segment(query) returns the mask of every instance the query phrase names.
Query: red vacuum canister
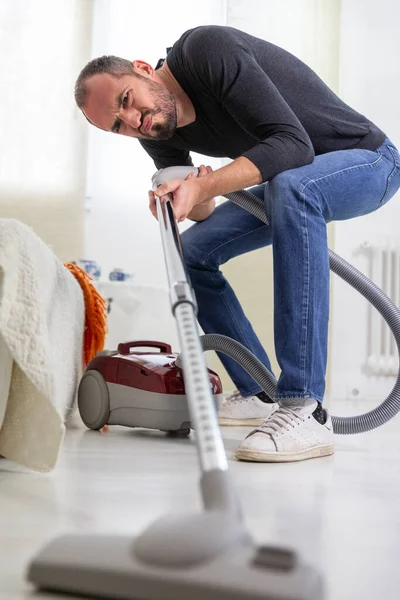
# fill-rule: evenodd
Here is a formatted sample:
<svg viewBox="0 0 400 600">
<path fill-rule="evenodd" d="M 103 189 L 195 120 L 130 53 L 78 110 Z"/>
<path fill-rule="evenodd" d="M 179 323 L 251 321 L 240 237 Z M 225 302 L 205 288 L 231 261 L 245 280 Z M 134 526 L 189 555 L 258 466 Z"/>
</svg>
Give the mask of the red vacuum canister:
<svg viewBox="0 0 400 600">
<path fill-rule="evenodd" d="M 175 364 L 178 354 L 173 353 L 170 345 L 162 342 L 141 340 L 121 343 L 116 351 L 106 350 L 99 353 L 88 365 L 80 383 L 78 391 L 78 406 L 83 422 L 91 429 L 100 429 L 105 425 L 121 425 L 157 429 L 180 436 L 189 435 L 191 427 L 182 369 Z M 210 385 L 217 411 L 222 403 L 222 386 L 219 376 L 213 371 L 208 369 Z M 139 348 L 154 348 L 159 351 L 138 351 Z"/>
</svg>

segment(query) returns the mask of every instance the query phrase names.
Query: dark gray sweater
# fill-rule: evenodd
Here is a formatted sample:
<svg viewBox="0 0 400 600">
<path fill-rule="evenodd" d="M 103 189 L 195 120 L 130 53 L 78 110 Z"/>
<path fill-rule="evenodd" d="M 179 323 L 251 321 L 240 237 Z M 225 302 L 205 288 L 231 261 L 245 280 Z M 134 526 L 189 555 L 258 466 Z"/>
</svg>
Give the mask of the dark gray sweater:
<svg viewBox="0 0 400 600">
<path fill-rule="evenodd" d="M 370 121 L 344 103 L 309 67 L 288 52 L 270 43 L 233 28 L 218 26 L 201 26 L 184 33 L 168 53 L 167 63 L 173 75 L 193 103 L 196 113 L 196 122 L 177 129 L 174 135 L 167 141 L 140 140 L 141 144 L 153 159 L 157 168 L 175 165 L 191 165 L 190 150 L 209 156 L 234 158 L 245 156 L 258 167 L 265 182 L 280 172 L 310 163 L 315 156 L 332 151 L 355 148 L 376 150 L 386 138 L 385 134 Z"/>
</svg>

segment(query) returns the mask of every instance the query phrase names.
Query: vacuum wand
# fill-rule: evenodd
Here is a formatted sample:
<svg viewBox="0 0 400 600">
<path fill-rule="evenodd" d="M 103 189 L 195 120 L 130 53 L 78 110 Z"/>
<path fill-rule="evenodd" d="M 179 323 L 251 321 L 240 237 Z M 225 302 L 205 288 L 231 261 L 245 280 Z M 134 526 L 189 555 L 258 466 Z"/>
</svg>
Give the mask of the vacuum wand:
<svg viewBox="0 0 400 600">
<path fill-rule="evenodd" d="M 205 510 L 217 509 L 240 513 L 239 506 L 228 477 L 228 464 L 210 386 L 204 353 L 199 337 L 196 318 L 197 304 L 185 267 L 177 224 L 170 201 L 163 202 L 156 196 L 157 213 L 164 253 L 170 296 L 171 308 L 176 320 L 181 347 L 181 361 L 190 416 L 192 425 L 195 430 L 198 457 L 202 474 L 201 481 L 201 488 Z M 153 190 L 162 183 L 156 173 L 153 179 Z"/>
<path fill-rule="evenodd" d="M 182 353 L 183 375 L 192 425 L 196 432 L 196 439 L 199 459 L 202 472 L 218 471 L 226 471 L 228 467 L 226 456 L 210 386 L 204 354 L 199 337 L 196 320 L 197 304 L 184 264 L 178 229 L 172 206 L 170 201 L 163 202 L 156 196 L 157 213 L 163 247 L 170 294 L 171 308 L 176 320 Z M 157 172 L 153 178 L 153 190 L 162 183 Z"/>
</svg>

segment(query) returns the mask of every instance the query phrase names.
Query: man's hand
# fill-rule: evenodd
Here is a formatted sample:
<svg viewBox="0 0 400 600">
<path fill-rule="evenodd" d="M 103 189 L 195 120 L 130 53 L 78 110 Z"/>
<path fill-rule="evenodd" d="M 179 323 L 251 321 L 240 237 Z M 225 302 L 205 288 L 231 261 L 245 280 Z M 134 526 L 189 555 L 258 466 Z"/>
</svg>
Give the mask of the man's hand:
<svg viewBox="0 0 400 600">
<path fill-rule="evenodd" d="M 194 173 L 190 173 L 186 179 L 178 179 L 172 180 L 161 185 L 154 192 L 149 190 L 149 208 L 155 218 L 157 218 L 157 214 L 155 196 L 159 197 L 162 203 L 170 199 L 172 205 L 175 217 L 179 223 L 189 216 L 197 205 L 202 205 L 209 204 L 212 199 L 202 197 L 202 189 L 198 182 L 198 178 L 202 177 L 213 171 L 210 166 L 201 165 L 197 177 Z"/>
</svg>

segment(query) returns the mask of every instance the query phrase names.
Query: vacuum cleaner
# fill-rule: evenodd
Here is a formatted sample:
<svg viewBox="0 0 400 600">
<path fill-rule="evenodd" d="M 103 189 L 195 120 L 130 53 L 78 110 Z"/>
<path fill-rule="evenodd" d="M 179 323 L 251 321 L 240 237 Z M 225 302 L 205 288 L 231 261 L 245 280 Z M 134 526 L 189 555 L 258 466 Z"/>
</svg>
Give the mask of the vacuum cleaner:
<svg viewBox="0 0 400 600">
<path fill-rule="evenodd" d="M 182 353 L 174 358 L 173 368 L 182 369 L 190 421 L 196 432 L 196 443 L 201 472 L 200 486 L 205 512 L 195 515 L 166 516 L 152 525 L 135 540 L 128 536 L 65 536 L 52 542 L 34 559 L 29 568 L 28 579 L 38 587 L 87 597 L 134 600 L 302 600 L 323 600 L 324 592 L 322 578 L 312 566 L 305 564 L 293 550 L 265 545 L 257 548 L 246 530 L 238 502 L 229 478 L 227 460 L 219 427 L 214 395 L 220 394 L 217 382 L 210 382 L 210 373 L 206 367 L 203 351 L 211 349 L 225 353 L 238 361 L 272 398 L 277 382 L 265 366 L 245 348 L 232 339 L 214 334 L 199 337 L 196 320 L 196 301 L 186 272 L 179 242 L 179 235 L 170 202 L 162 204 L 157 197 L 157 209 L 169 285 L 172 311 L 176 320 Z M 400 312 L 385 294 L 352 266 L 330 251 L 330 268 L 354 287 L 376 307 L 391 327 L 400 349 Z M 372 412 L 355 417 L 333 419 L 336 433 L 357 433 L 377 427 L 395 415 L 400 409 L 400 377 L 386 400 Z M 80 410 L 92 424 L 114 419 L 112 412 L 122 407 L 120 393 L 113 410 L 101 408 L 103 400 L 98 401 L 99 409 L 87 409 L 93 390 L 98 394 L 96 379 L 90 376 L 81 391 Z M 248 192 L 228 193 L 228 198 L 267 222 L 263 202 Z M 157 172 L 153 177 L 153 189 L 168 179 L 184 178 L 196 168 L 171 167 Z M 130 351 L 129 345 L 119 348 L 117 354 L 102 357 L 110 360 L 118 356 L 119 363 Z M 148 403 L 144 408 L 134 405 L 129 413 L 129 425 L 135 424 L 137 410 L 152 409 Z M 163 430 L 171 428 L 166 427 L 162 410 L 159 418 L 150 425 Z M 104 385 L 120 385 L 121 381 L 109 381 Z"/>
<path fill-rule="evenodd" d="M 173 353 L 170 345 L 162 342 L 152 341 L 132 341 L 119 344 L 117 351 L 103 350 L 88 364 L 78 389 L 78 405 L 81 417 L 86 426 L 91 429 L 100 429 L 106 425 L 119 425 L 155 429 L 159 429 L 175 437 L 187 437 L 193 427 L 190 421 L 182 369 L 178 362 L 178 355 Z M 211 389 L 216 410 L 220 408 L 223 398 L 221 381 L 216 373 L 208 369 L 209 384 Z M 144 347 L 159 349 L 158 352 L 138 351 Z"/>
</svg>

